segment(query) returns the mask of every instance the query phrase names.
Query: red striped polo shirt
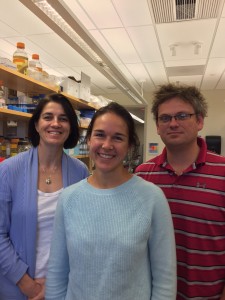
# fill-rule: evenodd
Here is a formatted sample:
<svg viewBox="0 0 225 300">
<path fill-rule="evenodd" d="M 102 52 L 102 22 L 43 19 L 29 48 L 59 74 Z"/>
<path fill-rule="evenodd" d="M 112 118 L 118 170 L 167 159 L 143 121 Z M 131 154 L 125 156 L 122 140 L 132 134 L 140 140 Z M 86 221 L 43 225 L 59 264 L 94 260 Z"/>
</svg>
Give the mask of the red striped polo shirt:
<svg viewBox="0 0 225 300">
<path fill-rule="evenodd" d="M 198 143 L 201 148 L 197 161 L 191 165 L 182 175 L 177 176 L 166 160 L 166 149 L 163 150 L 162 154 L 137 167 L 135 173 L 139 176 L 158 185 L 164 191 L 169 203 L 173 219 L 175 232 L 177 255 L 177 267 L 178 285 L 177 300 L 185 300 L 189 299 L 196 300 L 219 300 L 223 289 L 225 286 L 225 157 L 216 154 L 208 151 L 205 141 L 198 137 Z"/>
</svg>

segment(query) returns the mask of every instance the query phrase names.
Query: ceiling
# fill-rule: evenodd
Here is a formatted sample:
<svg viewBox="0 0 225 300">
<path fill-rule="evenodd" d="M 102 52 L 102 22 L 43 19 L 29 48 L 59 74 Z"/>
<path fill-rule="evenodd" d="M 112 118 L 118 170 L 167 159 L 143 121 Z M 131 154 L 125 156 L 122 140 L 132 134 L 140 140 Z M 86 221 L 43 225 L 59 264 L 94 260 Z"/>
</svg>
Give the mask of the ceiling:
<svg viewBox="0 0 225 300">
<path fill-rule="evenodd" d="M 112 64 L 129 83 L 135 89 L 143 96 L 143 102 L 138 104 L 126 95 L 112 82 L 92 64 L 65 42 L 61 37 L 42 21 L 21 2 L 33 2 L 37 0 L 1 0 L 2 4 L 0 12 L 0 56 L 11 59 L 18 41 L 25 43 L 29 59 L 33 53 L 39 53 L 44 70 L 50 74 L 61 76 L 73 76 L 79 81 L 82 71 L 91 77 L 91 94 L 100 95 L 118 102 L 126 106 L 137 115 L 143 117 L 143 108 L 149 102 L 151 94 L 157 86 L 169 82 L 189 84 L 194 84 L 202 90 L 210 90 L 225 89 L 225 11 L 224 0 L 91 0 L 54 0 L 55 5 L 62 4 L 74 18 L 79 20 L 84 30 L 109 59 Z"/>
</svg>

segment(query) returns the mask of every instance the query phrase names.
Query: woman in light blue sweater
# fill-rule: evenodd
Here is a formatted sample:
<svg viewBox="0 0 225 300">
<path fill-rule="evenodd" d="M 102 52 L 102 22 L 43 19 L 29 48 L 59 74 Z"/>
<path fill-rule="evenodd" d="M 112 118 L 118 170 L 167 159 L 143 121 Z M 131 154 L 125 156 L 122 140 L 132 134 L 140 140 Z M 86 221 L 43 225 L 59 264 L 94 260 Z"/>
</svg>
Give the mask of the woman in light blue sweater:
<svg viewBox="0 0 225 300">
<path fill-rule="evenodd" d="M 138 140 L 134 128 L 134 122 L 128 111 L 117 103 L 113 102 L 96 112 L 88 128 L 87 137 L 90 155 L 94 163 L 94 170 L 91 176 L 65 189 L 61 195 L 56 212 L 46 285 L 46 300 L 145 300 L 174 300 L 176 296 L 176 267 L 174 235 L 171 216 L 165 196 L 157 186 L 129 173 L 123 165 L 124 160 L 128 153 L 134 153 L 138 145 Z"/>
</svg>

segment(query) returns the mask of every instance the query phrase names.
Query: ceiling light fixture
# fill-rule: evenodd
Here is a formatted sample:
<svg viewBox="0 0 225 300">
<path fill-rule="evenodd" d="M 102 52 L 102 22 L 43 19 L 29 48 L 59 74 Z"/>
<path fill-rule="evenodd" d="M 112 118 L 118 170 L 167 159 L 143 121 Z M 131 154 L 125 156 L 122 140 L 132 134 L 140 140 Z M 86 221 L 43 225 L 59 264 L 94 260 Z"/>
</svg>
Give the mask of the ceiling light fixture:
<svg viewBox="0 0 225 300">
<path fill-rule="evenodd" d="M 145 123 L 145 121 L 133 114 L 129 112 L 133 119 L 143 124 Z"/>
<path fill-rule="evenodd" d="M 93 38 L 76 17 L 69 9 L 63 1 L 59 0 L 19 0 L 23 4 L 46 24 L 66 42 L 83 57 L 116 86 L 131 99 L 139 104 L 147 105 L 147 102 L 138 90 L 132 85 L 121 71 L 117 67 L 97 42 L 93 40 Z"/>
</svg>

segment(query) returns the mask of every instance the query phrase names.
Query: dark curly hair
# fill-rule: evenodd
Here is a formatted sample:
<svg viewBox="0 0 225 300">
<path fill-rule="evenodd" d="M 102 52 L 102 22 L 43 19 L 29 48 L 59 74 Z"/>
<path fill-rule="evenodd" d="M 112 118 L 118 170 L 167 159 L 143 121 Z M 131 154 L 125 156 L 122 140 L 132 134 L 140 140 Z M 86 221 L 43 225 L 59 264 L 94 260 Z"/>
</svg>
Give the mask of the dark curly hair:
<svg viewBox="0 0 225 300">
<path fill-rule="evenodd" d="M 158 110 L 160 105 L 168 100 L 172 99 L 170 98 L 178 97 L 192 106 L 194 110 L 197 115 L 201 115 L 203 118 L 207 116 L 207 112 L 208 106 L 205 98 L 204 97 L 197 88 L 193 86 L 179 85 L 172 84 L 169 84 L 165 85 L 161 85 L 154 93 L 154 98 L 152 104 L 151 112 L 152 112 L 155 120 L 159 119 L 158 118 Z"/>
<path fill-rule="evenodd" d="M 38 146 L 40 141 L 40 137 L 35 127 L 36 122 L 37 123 L 44 108 L 48 103 L 53 102 L 60 104 L 63 108 L 68 119 L 70 124 L 70 133 L 67 139 L 64 144 L 64 148 L 67 149 L 72 148 L 76 146 L 80 137 L 79 130 L 79 126 L 77 116 L 70 101 L 64 96 L 61 94 L 55 93 L 47 96 L 40 101 L 37 106 L 32 116 L 29 121 L 28 132 L 28 137 L 34 147 Z"/>
</svg>

